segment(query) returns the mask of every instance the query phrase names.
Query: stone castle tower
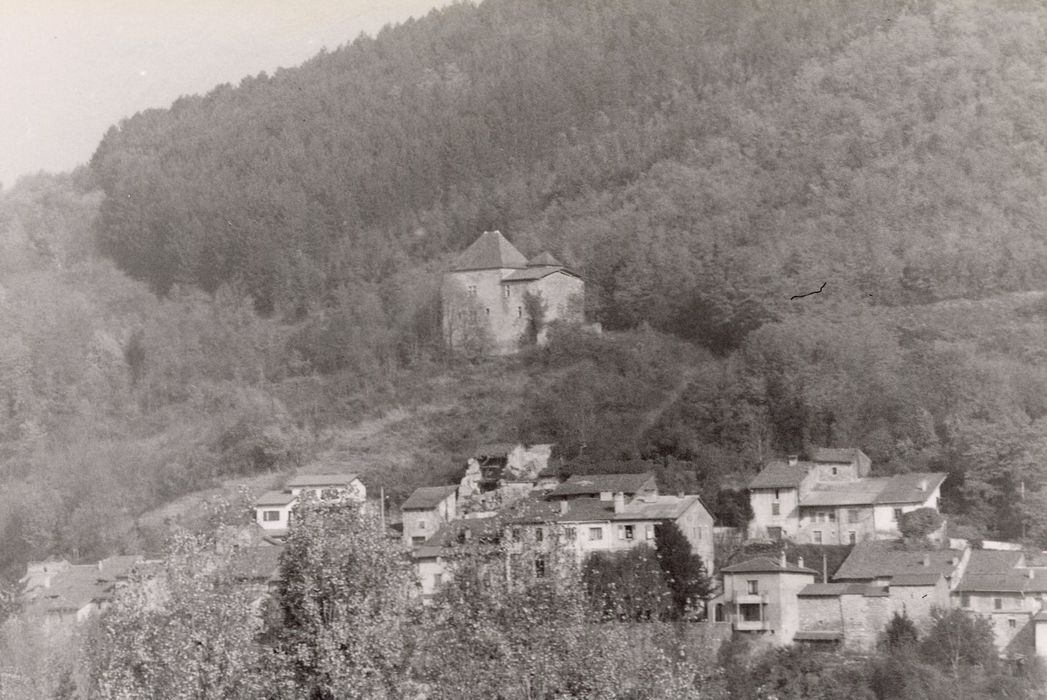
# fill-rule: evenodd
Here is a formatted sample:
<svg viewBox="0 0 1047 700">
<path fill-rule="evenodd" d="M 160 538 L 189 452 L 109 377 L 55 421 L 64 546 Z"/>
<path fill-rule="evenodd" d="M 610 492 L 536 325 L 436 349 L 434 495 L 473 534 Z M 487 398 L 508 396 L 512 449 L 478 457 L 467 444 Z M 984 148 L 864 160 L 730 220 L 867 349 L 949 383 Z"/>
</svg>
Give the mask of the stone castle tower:
<svg viewBox="0 0 1047 700">
<path fill-rule="evenodd" d="M 545 343 L 549 322 L 560 321 L 582 323 L 584 319 L 584 281 L 546 251 L 528 261 L 498 230 L 484 233 L 459 256 L 443 281 L 443 328 L 445 341 L 452 349 L 477 354 L 512 354 L 529 342 Z"/>
</svg>

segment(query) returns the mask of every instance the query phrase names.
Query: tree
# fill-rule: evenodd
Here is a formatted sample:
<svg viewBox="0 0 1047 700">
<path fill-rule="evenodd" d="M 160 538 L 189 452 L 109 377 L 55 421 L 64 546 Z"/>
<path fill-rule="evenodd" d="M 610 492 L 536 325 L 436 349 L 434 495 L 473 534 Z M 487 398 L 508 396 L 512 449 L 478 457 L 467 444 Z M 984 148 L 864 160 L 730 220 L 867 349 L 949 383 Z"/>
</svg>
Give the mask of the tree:
<svg viewBox="0 0 1047 700">
<path fill-rule="evenodd" d="M 671 521 L 664 521 L 656 527 L 655 537 L 657 557 L 671 595 L 674 615 L 680 617 L 690 614 L 710 596 L 712 588 L 705 566 L 700 556 L 692 551 L 691 543 L 677 525 Z"/>
<path fill-rule="evenodd" d="M 904 538 L 911 539 L 923 539 L 940 529 L 943 520 L 940 514 L 934 508 L 924 507 L 903 514 L 899 524 L 899 529 Z"/>
<path fill-rule="evenodd" d="M 317 700 L 328 700 L 338 697 L 398 697 L 406 677 L 414 573 L 405 552 L 387 536 L 376 511 L 344 499 L 317 501 L 309 498 L 298 506 L 282 560 L 277 602 L 283 617 L 279 628 L 267 631 L 301 694 Z"/>
<path fill-rule="evenodd" d="M 592 552 L 583 563 L 583 573 L 582 580 L 591 605 L 608 619 L 632 620 L 636 621 L 661 619 L 669 614 L 672 602 L 660 564 L 654 550 L 646 546 L 640 546 L 622 553 Z"/>
<path fill-rule="evenodd" d="M 936 608 L 931 611 L 932 625 L 920 645 L 920 653 L 924 660 L 952 673 L 954 678 L 959 676 L 961 668 L 979 666 L 992 671 L 998 663 L 998 657 L 994 643 L 994 634 L 991 623 L 988 618 L 968 613 L 960 609 L 946 609 Z"/>
<path fill-rule="evenodd" d="M 914 648 L 918 641 L 918 633 L 915 625 L 904 611 L 895 613 L 884 630 L 881 641 L 881 646 L 889 652 L 906 654 Z"/>
</svg>

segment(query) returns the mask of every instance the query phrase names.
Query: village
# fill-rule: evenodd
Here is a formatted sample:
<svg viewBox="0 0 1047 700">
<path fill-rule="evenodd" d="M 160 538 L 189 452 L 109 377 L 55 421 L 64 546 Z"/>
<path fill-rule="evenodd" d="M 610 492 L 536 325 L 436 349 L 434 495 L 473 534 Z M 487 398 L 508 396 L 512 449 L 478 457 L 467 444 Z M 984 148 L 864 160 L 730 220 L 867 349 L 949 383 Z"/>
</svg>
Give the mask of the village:
<svg viewBox="0 0 1047 700">
<path fill-rule="evenodd" d="M 858 447 L 811 447 L 808 454 L 772 459 L 746 484 L 752 516 L 745 528 L 719 526 L 700 494 L 661 493 L 654 473 L 575 473 L 555 455 L 555 445 L 503 442 L 475 446 L 456 483 L 421 486 L 394 509 L 356 474 L 306 468 L 253 501 L 254 521 L 238 533 L 236 578 L 254 591 L 257 606 L 274 590 L 280 575 L 280 557 L 300 504 L 307 499 L 326 500 L 364 509 L 380 519 L 389 538 L 397 539 L 415 567 L 417 596 L 429 601 L 455 574 L 456 551 L 483 542 L 490 557 L 523 558 L 532 577 L 551 575 L 553 566 L 581 566 L 593 552 L 618 553 L 654 545 L 658 528 L 670 522 L 681 531 L 712 581 L 712 593 L 692 616 L 691 624 L 707 626 L 718 639 L 740 636 L 773 646 L 801 644 L 860 653 L 873 651 L 885 626 L 897 612 L 926 627 L 935 609 L 957 608 L 990 619 L 1001 658 L 1047 657 L 1047 553 L 1024 551 L 1017 543 L 964 540 L 947 536 L 940 498 L 946 473 L 916 472 L 874 477 L 871 459 Z M 513 353 L 521 336 L 541 344 L 548 321 L 581 322 L 579 297 L 585 292 L 582 280 L 546 252 L 528 261 L 500 232 L 484 232 L 445 276 L 445 331 L 449 345 L 479 344 L 489 354 Z M 107 607 L 135 570 L 156 563 L 147 555 L 120 555 L 85 565 L 61 560 L 30 563 L 20 583 L 25 613 L 45 626 L 64 628 L 82 623 Z M 787 556 L 787 544 L 818 548 L 847 547 L 846 558 L 831 572 L 824 554 L 820 561 Z M 916 538 L 903 536 L 904 521 L 920 517 L 926 525 Z M 751 544 L 777 551 L 777 555 L 746 556 Z M 508 576 L 520 567 L 494 566 Z"/>
</svg>

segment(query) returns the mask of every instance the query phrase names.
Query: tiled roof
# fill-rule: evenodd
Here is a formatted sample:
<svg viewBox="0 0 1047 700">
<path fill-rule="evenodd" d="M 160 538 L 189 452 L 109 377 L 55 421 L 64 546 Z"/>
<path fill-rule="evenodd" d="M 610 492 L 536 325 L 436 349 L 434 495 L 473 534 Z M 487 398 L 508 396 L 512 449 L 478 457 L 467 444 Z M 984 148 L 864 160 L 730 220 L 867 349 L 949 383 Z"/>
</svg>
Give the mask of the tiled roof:
<svg viewBox="0 0 1047 700">
<path fill-rule="evenodd" d="M 1029 579 L 1018 570 L 1010 572 L 1003 572 L 995 574 L 965 574 L 955 589 L 958 592 L 1024 592 Z"/>
<path fill-rule="evenodd" d="M 1018 551 L 994 550 L 973 550 L 965 570 L 965 575 L 976 574 L 996 574 L 1015 569 L 1022 557 L 1022 552 Z"/>
<path fill-rule="evenodd" d="M 39 586 L 25 592 L 30 599 L 29 606 L 44 612 L 74 612 L 93 602 L 109 600 L 115 591 L 117 581 L 127 576 L 133 566 L 142 560 L 142 556 L 118 556 L 102 560 L 96 564 L 76 565 L 55 572 L 46 586 Z"/>
<path fill-rule="evenodd" d="M 615 513 L 613 501 L 587 497 L 568 500 L 565 508 L 557 501 L 544 501 L 532 498 L 522 499 L 503 511 L 507 521 L 521 523 L 535 523 L 550 522 L 571 523 L 629 521 L 657 521 L 677 519 L 696 504 L 705 507 L 698 495 L 673 496 L 660 495 L 634 499 L 625 504 L 621 512 Z"/>
<path fill-rule="evenodd" d="M 823 463 L 857 463 L 859 459 L 864 453 L 859 448 L 840 448 L 816 447 L 811 450 L 810 457 L 812 461 Z"/>
<path fill-rule="evenodd" d="M 360 477 L 354 473 L 335 473 L 333 474 L 300 474 L 290 479 L 286 484 L 286 488 L 298 487 L 347 486 Z"/>
<path fill-rule="evenodd" d="M 452 266 L 452 271 L 474 270 L 508 268 L 525 268 L 528 260 L 498 231 L 486 231 L 464 251 L 459 255 Z"/>
<path fill-rule="evenodd" d="M 543 251 L 536 256 L 530 259 L 527 263 L 528 267 L 537 266 L 563 266 L 563 264 L 550 253 L 547 251 Z"/>
<path fill-rule="evenodd" d="M 654 476 L 652 472 L 635 473 L 573 475 L 548 494 L 552 497 L 576 495 L 593 495 L 605 492 L 621 492 L 628 495 L 638 493 Z"/>
<path fill-rule="evenodd" d="M 298 497 L 288 492 L 282 491 L 268 491 L 260 497 L 254 502 L 254 506 L 285 506 L 295 501 Z"/>
<path fill-rule="evenodd" d="M 459 544 L 464 540 L 473 541 L 497 541 L 501 536 L 505 520 L 499 516 L 480 518 L 464 518 L 443 524 L 432 536 L 423 543 L 421 547 L 428 547 L 443 548 Z"/>
<path fill-rule="evenodd" d="M 769 557 L 760 557 L 727 567 L 721 570 L 724 573 L 793 573 L 818 575 L 815 570 L 793 564 L 787 563 L 783 566 L 780 561 Z"/>
<path fill-rule="evenodd" d="M 904 574 L 934 573 L 945 575 L 953 573 L 962 554 L 959 550 L 921 549 L 911 550 L 896 542 L 874 541 L 857 543 L 850 552 L 833 577 L 838 580 L 857 580 L 883 578 L 888 578 Z"/>
<path fill-rule="evenodd" d="M 842 640 L 844 636 L 843 631 L 811 630 L 800 630 L 794 634 L 793 639 L 799 641 L 833 641 Z"/>
<path fill-rule="evenodd" d="M 812 467 L 812 463 L 800 461 L 794 464 L 779 460 L 770 462 L 759 474 L 750 481 L 748 488 L 752 489 L 761 488 L 798 488 Z"/>
<path fill-rule="evenodd" d="M 439 486 L 423 487 L 417 488 L 403 504 L 400 510 L 429 510 L 436 507 L 449 496 L 455 494 L 458 487 L 453 485 Z"/>
<path fill-rule="evenodd" d="M 913 473 L 893 475 L 876 499 L 876 504 L 913 503 L 923 503 L 929 496 L 945 479 L 947 475 L 943 473 L 913 472 Z M 926 485 L 921 490 L 921 484 Z"/>
<path fill-rule="evenodd" d="M 870 505 L 876 502 L 878 496 L 889 482 L 891 478 L 865 478 L 848 482 L 821 482 L 817 484 L 806 494 L 800 500 L 800 505 L 804 507 L 858 505 Z"/>
<path fill-rule="evenodd" d="M 502 282 L 514 282 L 531 281 L 543 278 L 552 274 L 559 272 L 575 277 L 580 277 L 576 273 L 562 266 L 533 266 L 520 270 L 516 270 L 503 278 Z"/>
<path fill-rule="evenodd" d="M 1031 618 L 1035 622 L 1047 622 L 1047 610 L 1042 610 L 1036 614 Z"/>
<path fill-rule="evenodd" d="M 845 583 L 812 583 L 804 587 L 797 595 L 800 597 L 834 597 L 848 593 L 854 590 L 862 591 L 865 587 L 861 584 Z"/>
<path fill-rule="evenodd" d="M 892 587 L 901 586 L 905 587 L 920 586 L 935 586 L 942 578 L 942 573 L 933 572 L 931 573 L 904 573 L 896 575 L 891 578 L 890 584 Z"/>
</svg>

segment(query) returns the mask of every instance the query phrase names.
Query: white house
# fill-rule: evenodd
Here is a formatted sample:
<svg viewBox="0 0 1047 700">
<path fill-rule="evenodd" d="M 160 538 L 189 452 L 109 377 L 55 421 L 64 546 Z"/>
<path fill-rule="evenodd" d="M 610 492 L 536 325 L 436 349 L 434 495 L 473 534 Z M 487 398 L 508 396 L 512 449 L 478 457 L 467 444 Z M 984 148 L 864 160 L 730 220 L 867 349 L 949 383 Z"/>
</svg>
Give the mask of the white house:
<svg viewBox="0 0 1047 700">
<path fill-rule="evenodd" d="M 286 483 L 285 489 L 295 496 L 299 496 L 310 492 L 318 498 L 347 497 L 363 503 L 366 499 L 366 487 L 356 474 L 350 473 L 342 474 L 300 474 L 293 477 Z"/>
<path fill-rule="evenodd" d="M 257 524 L 266 531 L 273 535 L 280 536 L 285 534 L 290 525 L 293 509 L 298 502 L 298 496 L 287 491 L 268 491 L 254 502 Z"/>
<path fill-rule="evenodd" d="M 422 487 L 415 490 L 401 507 L 404 544 L 408 546 L 419 546 L 432 536 L 442 524 L 457 519 L 457 486 Z"/>
</svg>

